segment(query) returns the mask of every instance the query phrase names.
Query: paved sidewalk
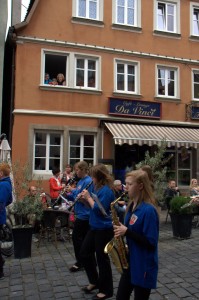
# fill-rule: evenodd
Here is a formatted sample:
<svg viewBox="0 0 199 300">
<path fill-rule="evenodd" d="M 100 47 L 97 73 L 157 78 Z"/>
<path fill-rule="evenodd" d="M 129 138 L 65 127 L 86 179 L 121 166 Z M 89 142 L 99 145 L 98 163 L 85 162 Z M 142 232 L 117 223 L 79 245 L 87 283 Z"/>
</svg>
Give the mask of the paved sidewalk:
<svg viewBox="0 0 199 300">
<path fill-rule="evenodd" d="M 32 244 L 32 258 L 18 260 L 13 257 L 6 258 L 5 268 L 5 276 L 4 280 L 0 280 L 0 300 L 23 299 L 29 300 L 58 299 L 91 299 L 92 295 L 86 295 L 81 291 L 81 287 L 87 284 L 87 280 L 85 272 L 69 273 L 68 268 L 74 263 L 74 256 L 72 242 L 58 242 L 58 248 L 56 249 L 53 243 L 44 240 L 38 249 L 35 243 Z M 172 237 L 170 217 L 165 225 L 165 217 L 166 211 L 162 211 L 160 221 L 159 258 L 159 265 L 158 288 L 151 295 L 150 300 L 168 299 L 170 300 L 183 299 L 190 300 L 199 299 L 199 228 L 193 228 L 191 239 L 183 240 L 177 240 Z M 118 283 L 120 276 L 113 265 L 114 291 L 114 300 L 117 289 Z"/>
</svg>

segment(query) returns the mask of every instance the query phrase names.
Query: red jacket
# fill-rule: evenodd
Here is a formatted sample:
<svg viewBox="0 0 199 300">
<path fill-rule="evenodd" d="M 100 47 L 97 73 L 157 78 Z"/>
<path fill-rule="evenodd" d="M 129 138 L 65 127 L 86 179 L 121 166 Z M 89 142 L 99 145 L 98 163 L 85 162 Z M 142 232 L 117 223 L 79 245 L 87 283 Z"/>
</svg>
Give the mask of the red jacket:
<svg viewBox="0 0 199 300">
<path fill-rule="evenodd" d="M 55 177 L 51 177 L 49 180 L 50 188 L 50 194 L 51 198 L 58 198 L 60 191 L 61 190 L 62 190 L 61 182 L 60 178 L 56 179 Z"/>
</svg>

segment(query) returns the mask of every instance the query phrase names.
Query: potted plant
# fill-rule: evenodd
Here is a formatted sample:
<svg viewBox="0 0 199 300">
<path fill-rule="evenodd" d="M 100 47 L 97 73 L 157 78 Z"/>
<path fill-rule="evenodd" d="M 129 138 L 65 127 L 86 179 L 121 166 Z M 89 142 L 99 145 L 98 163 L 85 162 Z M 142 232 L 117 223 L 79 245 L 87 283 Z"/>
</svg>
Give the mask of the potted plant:
<svg viewBox="0 0 199 300">
<path fill-rule="evenodd" d="M 32 180 L 30 173 L 30 168 L 28 164 L 23 165 L 17 162 L 13 165 L 14 191 L 15 201 L 13 201 L 10 211 L 14 216 L 15 224 L 13 224 L 12 229 L 14 245 L 14 254 L 15 258 L 25 258 L 31 256 L 31 250 L 33 227 L 33 223 L 37 220 L 41 220 L 43 212 L 43 205 L 40 197 L 40 193 L 35 194 L 34 196 L 30 194 L 29 189 L 30 184 Z M 38 191 L 39 189 L 39 183 L 37 183 Z"/>
<path fill-rule="evenodd" d="M 192 223 L 194 207 L 194 204 L 190 204 L 191 198 L 189 197 L 179 196 L 175 196 L 170 202 L 170 210 L 169 212 L 170 216 L 172 225 L 173 235 L 176 238 L 182 239 L 186 239 L 191 237 L 192 229 Z"/>
</svg>

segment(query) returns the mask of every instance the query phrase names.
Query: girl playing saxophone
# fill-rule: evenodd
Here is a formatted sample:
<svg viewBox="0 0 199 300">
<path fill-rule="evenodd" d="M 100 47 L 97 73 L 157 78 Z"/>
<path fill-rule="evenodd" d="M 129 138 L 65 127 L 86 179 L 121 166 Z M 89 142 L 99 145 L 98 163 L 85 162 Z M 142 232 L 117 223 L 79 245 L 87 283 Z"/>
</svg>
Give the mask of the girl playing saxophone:
<svg viewBox="0 0 199 300">
<path fill-rule="evenodd" d="M 126 190 L 128 193 L 130 200 L 128 204 L 124 222 L 124 224 L 114 225 L 114 237 L 117 238 L 121 236 L 126 236 L 128 246 L 129 264 L 129 268 L 123 271 L 119 284 L 116 300 L 129 300 L 133 290 L 134 292 L 134 300 L 148 300 L 151 292 L 151 288 L 156 288 L 158 268 L 158 255 L 157 250 L 158 244 L 159 222 L 158 215 L 155 207 L 155 203 L 151 184 L 146 172 L 142 170 L 137 170 L 131 172 L 126 175 Z"/>
</svg>

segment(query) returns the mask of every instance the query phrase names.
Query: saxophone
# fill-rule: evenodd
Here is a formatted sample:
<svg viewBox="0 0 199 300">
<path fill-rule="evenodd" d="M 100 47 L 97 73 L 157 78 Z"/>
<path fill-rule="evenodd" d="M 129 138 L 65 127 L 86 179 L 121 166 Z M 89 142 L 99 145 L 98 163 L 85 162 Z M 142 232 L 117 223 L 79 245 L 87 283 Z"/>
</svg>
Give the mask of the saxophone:
<svg viewBox="0 0 199 300">
<path fill-rule="evenodd" d="M 119 273 L 123 273 L 123 269 L 128 269 L 127 253 L 127 249 L 123 239 L 121 236 L 117 238 L 113 238 L 109 243 L 107 243 L 104 249 L 104 251 L 107 255 L 108 254 Z M 127 193 L 125 191 L 121 196 L 111 203 L 111 209 L 113 224 L 115 225 L 119 225 L 119 222 L 116 210 L 114 206 L 122 197 L 122 196 Z"/>
</svg>

